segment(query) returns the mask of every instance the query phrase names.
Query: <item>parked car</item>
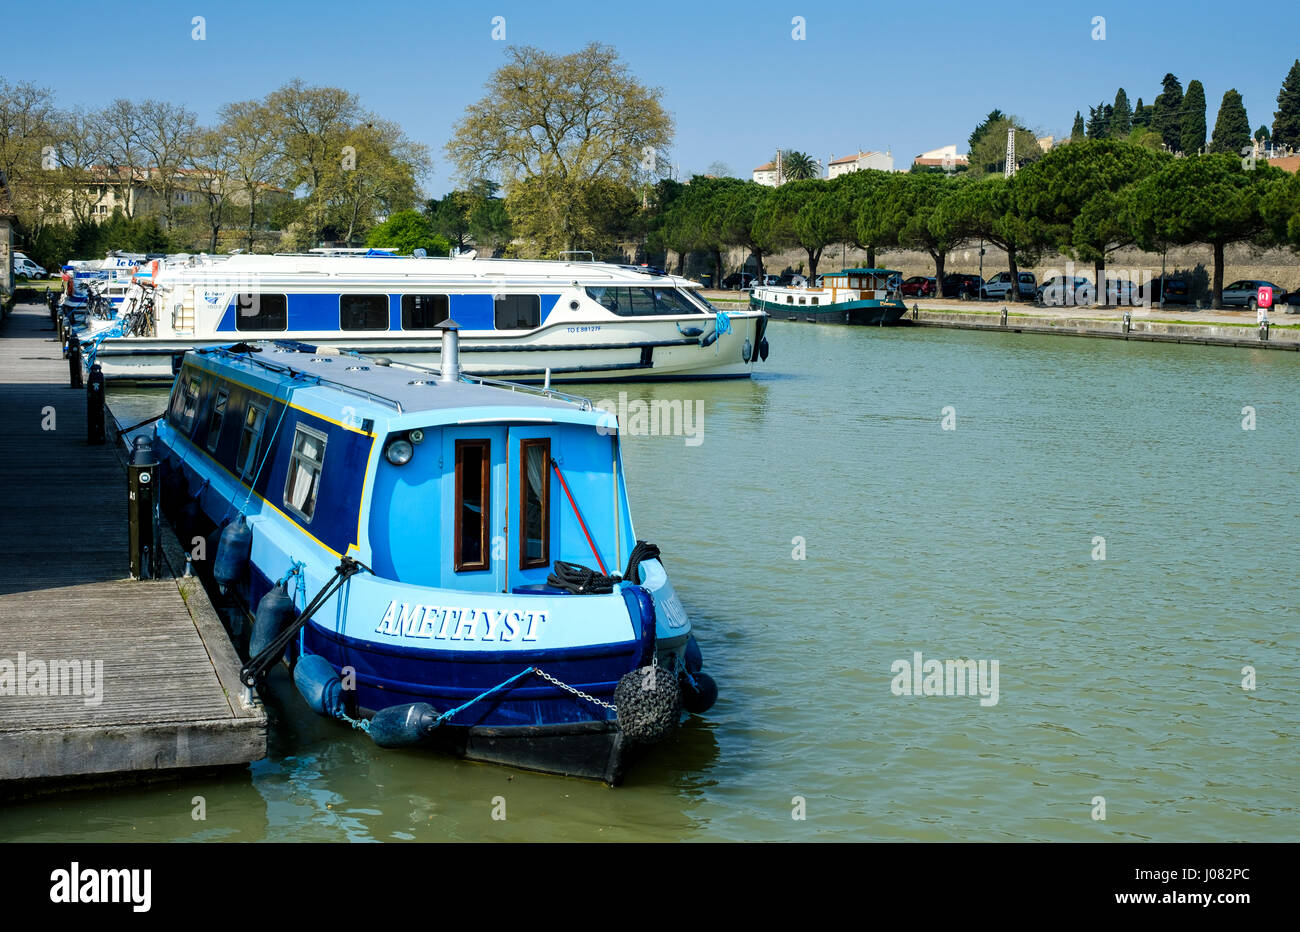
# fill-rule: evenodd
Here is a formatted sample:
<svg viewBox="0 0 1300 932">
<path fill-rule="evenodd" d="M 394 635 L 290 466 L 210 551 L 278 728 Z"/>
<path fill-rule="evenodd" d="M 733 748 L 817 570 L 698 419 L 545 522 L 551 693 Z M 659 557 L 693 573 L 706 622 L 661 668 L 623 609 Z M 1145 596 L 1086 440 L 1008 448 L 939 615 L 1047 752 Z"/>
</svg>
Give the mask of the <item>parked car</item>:
<svg viewBox="0 0 1300 932">
<path fill-rule="evenodd" d="M 753 274 L 745 272 L 735 272 L 725 277 L 722 282 L 722 288 L 742 290 L 750 287 L 754 281 L 755 277 Z"/>
<path fill-rule="evenodd" d="M 935 277 L 919 276 L 914 276 L 902 282 L 902 295 L 910 297 L 933 297 L 936 290 L 936 281 Z"/>
<path fill-rule="evenodd" d="M 1160 304 L 1163 292 L 1165 303 L 1188 304 L 1191 300 L 1191 290 L 1190 283 L 1184 278 L 1174 276 L 1163 279 L 1159 277 L 1152 279 L 1150 286 L 1151 300 L 1153 304 Z"/>
<path fill-rule="evenodd" d="M 16 279 L 23 280 L 34 278 L 47 278 L 46 270 L 21 254 L 15 254 L 13 260 L 13 272 Z"/>
<path fill-rule="evenodd" d="M 1114 278 L 1106 278 L 1104 304 L 1112 306 L 1134 306 L 1142 303 L 1143 295 L 1140 287 L 1132 281 Z"/>
<path fill-rule="evenodd" d="M 782 287 L 804 287 L 807 283 L 806 277 L 799 273 L 791 272 L 786 272 L 777 277 L 777 284 Z"/>
<path fill-rule="evenodd" d="M 1001 272 L 984 283 L 984 293 L 987 298 L 997 300 L 1006 300 L 1011 291 L 1012 283 L 1010 272 Z M 1036 293 L 1037 284 L 1035 274 L 1028 272 L 1018 272 L 1018 278 L 1019 282 L 1018 293 L 1022 298 L 1033 299 Z"/>
<path fill-rule="evenodd" d="M 1252 311 L 1257 310 L 1257 296 L 1259 287 L 1272 287 L 1274 304 L 1285 303 L 1288 291 L 1265 280 L 1238 280 L 1224 287 L 1222 294 L 1222 302 L 1225 307 L 1232 307 L 1236 306 L 1245 307 Z"/>
<path fill-rule="evenodd" d="M 778 287 L 780 284 L 780 277 L 773 274 L 767 274 L 762 277 L 762 281 L 755 283 L 768 287 Z"/>
<path fill-rule="evenodd" d="M 963 300 L 978 299 L 983 295 L 984 280 L 976 275 L 954 273 L 944 277 L 942 285 L 942 298 L 959 298 Z"/>
<path fill-rule="evenodd" d="M 1078 306 L 1091 304 L 1093 299 L 1093 286 L 1090 280 L 1081 276 L 1053 276 L 1040 284 L 1036 290 L 1035 299 L 1046 306 Z"/>
</svg>

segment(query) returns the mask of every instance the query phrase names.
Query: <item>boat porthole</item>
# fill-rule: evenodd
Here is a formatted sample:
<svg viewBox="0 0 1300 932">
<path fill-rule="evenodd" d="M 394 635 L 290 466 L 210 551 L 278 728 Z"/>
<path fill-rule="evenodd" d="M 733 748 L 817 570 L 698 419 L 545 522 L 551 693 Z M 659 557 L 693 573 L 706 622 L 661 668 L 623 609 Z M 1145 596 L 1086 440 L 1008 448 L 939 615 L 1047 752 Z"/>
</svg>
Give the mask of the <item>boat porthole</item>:
<svg viewBox="0 0 1300 932">
<path fill-rule="evenodd" d="M 572 300 L 569 305 L 571 310 L 578 310 L 580 307 L 580 303 L 576 300 Z"/>
</svg>

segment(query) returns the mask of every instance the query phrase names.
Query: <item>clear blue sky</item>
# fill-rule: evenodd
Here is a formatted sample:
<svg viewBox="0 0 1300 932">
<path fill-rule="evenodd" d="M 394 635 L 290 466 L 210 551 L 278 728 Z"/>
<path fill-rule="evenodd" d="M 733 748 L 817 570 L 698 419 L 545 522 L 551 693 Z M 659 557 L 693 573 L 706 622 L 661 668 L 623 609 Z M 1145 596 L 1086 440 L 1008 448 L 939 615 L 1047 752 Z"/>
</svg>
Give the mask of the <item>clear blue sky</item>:
<svg viewBox="0 0 1300 932">
<path fill-rule="evenodd" d="M 1242 92 L 1252 127 L 1272 123 L 1276 94 L 1300 47 L 1300 2 L 1268 0 L 1246 4 L 1189 0 L 892 3 L 786 2 L 539 3 L 327 2 L 216 0 L 133 2 L 106 7 L 100 3 L 52 2 L 7 11 L 7 45 L 0 72 L 10 82 L 29 80 L 53 88 L 61 105 L 103 106 L 115 97 L 162 98 L 185 103 L 207 121 L 227 101 L 260 97 L 293 78 L 346 87 L 359 95 L 365 107 L 400 123 L 412 138 L 430 145 L 437 163 L 424 187 L 438 197 L 454 184 L 442 147 L 465 107 L 479 97 L 506 44 L 532 45 L 563 54 L 594 40 L 615 46 L 640 80 L 663 90 L 663 103 L 677 121 L 673 160 L 686 176 L 719 160 L 743 178 L 779 146 L 803 150 L 821 159 L 865 149 L 892 149 L 900 168 L 921 151 L 964 140 L 983 115 L 997 106 L 1041 133 L 1068 134 L 1075 110 L 1113 99 L 1117 86 L 1150 104 L 1166 71 L 1205 84 L 1210 130 L 1226 88 Z M 506 17 L 506 43 L 492 40 L 492 17 Z M 206 18 L 206 40 L 191 39 L 193 16 Z M 792 39 L 795 16 L 805 18 L 806 39 Z M 1105 17 L 1105 40 L 1092 39 L 1096 16 Z M 34 28 L 14 29 L 31 15 Z"/>
</svg>

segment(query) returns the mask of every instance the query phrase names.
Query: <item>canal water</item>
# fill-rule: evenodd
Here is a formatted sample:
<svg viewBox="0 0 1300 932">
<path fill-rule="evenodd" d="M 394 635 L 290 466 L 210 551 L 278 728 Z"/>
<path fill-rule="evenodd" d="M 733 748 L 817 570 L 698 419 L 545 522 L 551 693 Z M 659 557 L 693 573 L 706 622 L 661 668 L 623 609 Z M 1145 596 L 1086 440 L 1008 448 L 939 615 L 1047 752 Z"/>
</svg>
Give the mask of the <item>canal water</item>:
<svg viewBox="0 0 1300 932">
<path fill-rule="evenodd" d="M 17 803 L 0 809 L 0 837 L 13 840 L 1036 840 L 1283 841 L 1300 835 L 1300 587 L 1297 583 L 1300 495 L 1300 354 L 935 329 L 862 329 L 773 322 L 770 359 L 749 382 L 587 386 L 592 398 L 703 402 L 702 432 L 624 438 L 636 533 L 658 544 L 722 692 L 717 705 L 643 760 L 620 789 L 407 751 L 378 751 L 364 735 L 309 714 L 281 668 L 272 678 L 269 758 L 218 778 Z M 931 695 L 899 694 L 918 652 L 926 660 L 983 662 L 985 692 L 930 677 Z M 118 416 L 155 414 L 162 392 L 114 393 Z M 192 818 L 201 795 L 207 819 Z"/>
</svg>

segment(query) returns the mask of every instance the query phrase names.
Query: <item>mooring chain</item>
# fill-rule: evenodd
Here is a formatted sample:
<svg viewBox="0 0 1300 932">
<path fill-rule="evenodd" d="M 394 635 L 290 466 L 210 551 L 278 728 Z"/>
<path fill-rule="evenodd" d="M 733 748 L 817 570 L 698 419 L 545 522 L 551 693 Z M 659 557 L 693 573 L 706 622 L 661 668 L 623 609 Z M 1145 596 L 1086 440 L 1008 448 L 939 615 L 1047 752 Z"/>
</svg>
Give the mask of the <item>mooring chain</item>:
<svg viewBox="0 0 1300 932">
<path fill-rule="evenodd" d="M 551 683 L 579 697 L 587 700 L 610 711 L 618 712 L 615 706 L 598 699 L 582 691 L 559 680 L 539 668 L 534 668 L 534 672 Z"/>
</svg>

